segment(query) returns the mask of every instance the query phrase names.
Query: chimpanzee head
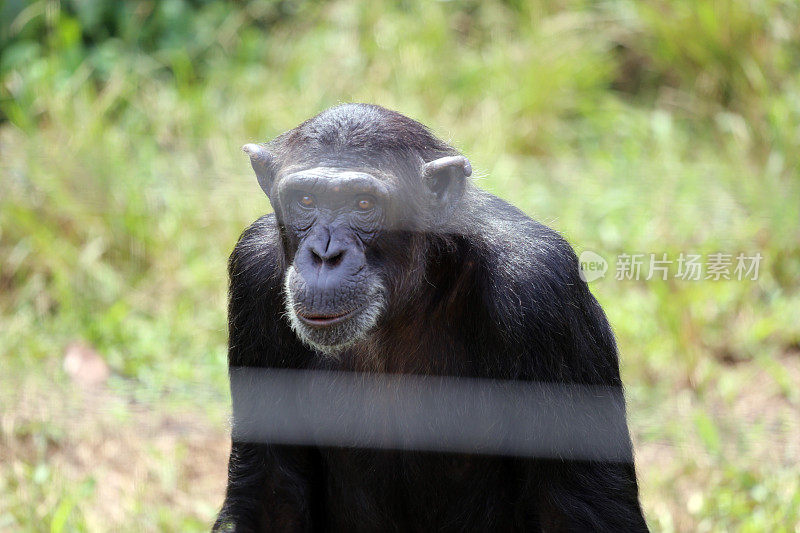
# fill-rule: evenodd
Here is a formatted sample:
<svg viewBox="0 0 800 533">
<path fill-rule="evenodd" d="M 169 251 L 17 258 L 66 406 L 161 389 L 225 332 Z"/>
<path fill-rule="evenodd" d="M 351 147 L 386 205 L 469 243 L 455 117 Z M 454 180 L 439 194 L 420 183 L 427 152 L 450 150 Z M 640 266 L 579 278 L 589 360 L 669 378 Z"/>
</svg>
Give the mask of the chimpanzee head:
<svg viewBox="0 0 800 533">
<path fill-rule="evenodd" d="M 471 170 L 470 162 L 451 147 L 434 136 L 423 124 L 376 105 L 348 104 L 331 108 L 266 144 L 248 144 L 244 146 L 263 190 L 272 204 L 281 232 L 286 263 L 284 284 L 287 315 L 297 336 L 310 346 L 331 355 L 367 336 L 389 309 L 403 305 L 413 294 L 414 287 L 424 274 L 429 236 L 445 231 L 465 191 Z"/>
</svg>

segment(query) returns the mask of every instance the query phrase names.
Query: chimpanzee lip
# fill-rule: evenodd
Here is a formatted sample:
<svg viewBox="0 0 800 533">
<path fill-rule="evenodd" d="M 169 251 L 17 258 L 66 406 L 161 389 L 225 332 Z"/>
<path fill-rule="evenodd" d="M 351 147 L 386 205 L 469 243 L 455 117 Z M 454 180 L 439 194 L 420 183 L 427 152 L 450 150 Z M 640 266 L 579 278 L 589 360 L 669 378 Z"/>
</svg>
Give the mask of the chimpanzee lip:
<svg viewBox="0 0 800 533">
<path fill-rule="evenodd" d="M 361 309 L 359 308 L 342 313 L 335 314 L 331 313 L 324 314 L 320 313 L 308 313 L 297 311 L 297 315 L 300 320 L 309 325 L 320 327 L 333 325 L 342 322 Z"/>
</svg>

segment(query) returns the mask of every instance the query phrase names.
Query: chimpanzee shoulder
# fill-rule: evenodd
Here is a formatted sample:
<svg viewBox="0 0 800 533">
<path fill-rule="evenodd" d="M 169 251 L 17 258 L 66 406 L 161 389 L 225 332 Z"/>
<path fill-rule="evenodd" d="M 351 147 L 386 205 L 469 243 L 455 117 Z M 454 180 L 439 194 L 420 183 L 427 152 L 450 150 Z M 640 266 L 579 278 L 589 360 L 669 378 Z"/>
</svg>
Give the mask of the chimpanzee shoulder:
<svg viewBox="0 0 800 533">
<path fill-rule="evenodd" d="M 283 317 L 283 304 L 282 286 L 285 261 L 275 214 L 267 214 L 254 221 L 240 236 L 229 259 L 229 344 L 248 348 L 229 351 L 229 366 L 255 366 L 302 367 L 308 352 L 296 338 Z M 276 353 L 275 347 L 280 347 L 281 358 L 267 355 Z"/>
<path fill-rule="evenodd" d="M 547 300 L 547 296 L 557 297 L 556 301 L 583 295 L 586 289 L 585 283 L 580 278 L 579 262 L 570 244 L 557 231 L 529 217 L 517 208 L 503 200 L 479 190 L 472 200 L 473 222 L 468 225 L 474 228 L 471 232 L 489 280 L 490 296 L 500 297 L 506 295 L 527 296 L 535 300 Z"/>
<path fill-rule="evenodd" d="M 229 258 L 228 269 L 232 285 L 237 284 L 243 284 L 255 288 L 252 284 L 274 283 L 276 289 L 280 291 L 283 257 L 280 235 L 275 215 L 271 213 L 258 218 L 242 232 Z"/>
<path fill-rule="evenodd" d="M 472 237 L 482 266 L 484 302 L 495 326 L 508 346 L 517 348 L 516 352 L 536 361 L 542 367 L 535 372 L 538 378 L 562 379 L 568 373 L 571 380 L 614 384 L 618 382 L 616 345 L 605 315 L 580 274 L 579 261 L 570 244 L 555 230 L 530 218 L 512 205 L 487 193 L 479 192 L 473 203 L 481 211 L 474 216 L 481 221 Z"/>
</svg>

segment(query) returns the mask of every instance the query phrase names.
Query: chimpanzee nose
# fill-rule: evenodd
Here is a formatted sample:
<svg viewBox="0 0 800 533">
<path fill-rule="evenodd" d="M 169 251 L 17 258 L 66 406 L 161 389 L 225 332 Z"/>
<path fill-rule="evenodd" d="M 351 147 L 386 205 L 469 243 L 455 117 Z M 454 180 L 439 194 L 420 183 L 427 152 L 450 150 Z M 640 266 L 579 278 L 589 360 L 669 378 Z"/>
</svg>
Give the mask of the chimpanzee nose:
<svg viewBox="0 0 800 533">
<path fill-rule="evenodd" d="M 347 249 L 339 243 L 329 240 L 327 243 L 317 242 L 311 244 L 309 248 L 313 262 L 317 267 L 324 265 L 330 268 L 334 268 L 341 263 Z"/>
</svg>

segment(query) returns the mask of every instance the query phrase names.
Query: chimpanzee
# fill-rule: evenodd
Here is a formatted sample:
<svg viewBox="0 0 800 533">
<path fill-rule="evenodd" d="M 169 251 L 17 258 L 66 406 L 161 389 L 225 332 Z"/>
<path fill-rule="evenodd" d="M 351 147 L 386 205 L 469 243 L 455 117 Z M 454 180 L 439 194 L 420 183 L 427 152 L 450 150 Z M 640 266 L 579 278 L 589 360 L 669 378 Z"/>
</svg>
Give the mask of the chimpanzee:
<svg viewBox="0 0 800 533">
<path fill-rule="evenodd" d="M 256 220 L 241 236 L 229 260 L 229 365 L 232 372 L 245 369 L 329 370 L 362 374 L 443 376 L 609 388 L 618 392 L 624 440 L 623 458 L 527 457 L 492 454 L 266 442 L 237 435 L 237 426 L 244 421 L 245 399 L 253 394 L 232 381 L 233 438 L 225 503 L 214 527 L 220 531 L 645 531 L 625 414 L 616 343 L 604 313 L 580 276 L 577 257 L 562 236 L 470 182 L 471 166 L 467 158 L 411 118 L 372 104 L 345 104 L 331 108 L 265 144 L 248 144 L 243 147 L 275 212 Z"/>
</svg>

